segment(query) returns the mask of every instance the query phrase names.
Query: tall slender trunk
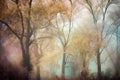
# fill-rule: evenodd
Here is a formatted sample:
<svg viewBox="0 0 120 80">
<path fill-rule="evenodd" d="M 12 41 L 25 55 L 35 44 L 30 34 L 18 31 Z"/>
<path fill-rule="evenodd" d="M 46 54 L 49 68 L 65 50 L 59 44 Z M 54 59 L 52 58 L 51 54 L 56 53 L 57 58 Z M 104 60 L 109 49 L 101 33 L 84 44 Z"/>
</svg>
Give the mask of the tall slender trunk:
<svg viewBox="0 0 120 80">
<path fill-rule="evenodd" d="M 82 65 L 83 65 L 83 69 L 81 73 L 82 80 L 87 80 L 87 67 L 86 63 L 87 65 L 86 60 L 86 55 L 84 55 Z"/>
<path fill-rule="evenodd" d="M 65 80 L 65 51 L 66 51 L 64 47 L 63 53 L 62 66 L 62 80 Z"/>
<path fill-rule="evenodd" d="M 101 76 L 102 78 L 101 73 L 101 60 L 100 57 L 101 57 L 100 53 L 101 55 L 100 51 L 100 47 L 99 45 L 96 51 L 97 55 L 97 69 L 98 71 L 97 72 L 98 80 L 101 80 Z M 96 27 L 97 32 L 99 32 L 97 26 L 97 20 L 95 16 L 94 17 L 94 13 L 92 13 L 93 17 L 94 23 Z M 97 38 L 97 42 L 99 42 L 99 35 Z M 101 34 L 101 41 L 102 39 L 102 32 Z M 104 21 L 103 20 L 103 22 L 104 22 Z"/>
<path fill-rule="evenodd" d="M 25 77 L 26 75 L 26 80 L 29 80 L 29 74 L 32 69 L 32 65 L 31 64 L 30 59 L 29 46 L 27 44 L 26 46 L 24 45 L 29 43 L 24 43 L 21 39 L 20 42 L 22 52 L 23 62 L 22 60 L 23 64 L 23 67 L 26 68 L 27 71 Z"/>
<path fill-rule="evenodd" d="M 29 48 L 27 48 L 26 51 L 26 64 L 28 72 L 30 72 L 32 70 L 32 66 L 30 61 L 30 57 Z"/>
<path fill-rule="evenodd" d="M 29 50 L 30 46 L 30 42 L 31 40 L 30 39 L 32 35 L 32 30 L 30 20 L 31 22 L 31 12 L 32 0 L 30 0 L 28 4 L 29 4 L 28 16 L 27 20 L 27 24 L 26 37 L 25 45 L 26 53 L 26 63 L 28 72 L 30 72 L 32 69 L 32 65 L 30 61 L 30 54 Z"/>
<path fill-rule="evenodd" d="M 25 68 L 25 63 L 26 65 L 25 60 L 25 53 L 24 44 L 22 40 L 20 40 L 20 43 L 22 52 L 23 62 L 22 60 L 23 64 L 22 64 Z"/>
<path fill-rule="evenodd" d="M 36 75 L 37 79 L 35 80 L 41 80 L 40 75 L 40 67 L 41 66 L 37 65 L 37 77 Z"/>
<path fill-rule="evenodd" d="M 97 50 L 97 67 L 98 73 L 97 71 L 98 76 L 98 80 L 101 80 L 101 76 L 102 78 L 101 73 L 101 63 L 100 56 L 99 47 Z"/>
</svg>

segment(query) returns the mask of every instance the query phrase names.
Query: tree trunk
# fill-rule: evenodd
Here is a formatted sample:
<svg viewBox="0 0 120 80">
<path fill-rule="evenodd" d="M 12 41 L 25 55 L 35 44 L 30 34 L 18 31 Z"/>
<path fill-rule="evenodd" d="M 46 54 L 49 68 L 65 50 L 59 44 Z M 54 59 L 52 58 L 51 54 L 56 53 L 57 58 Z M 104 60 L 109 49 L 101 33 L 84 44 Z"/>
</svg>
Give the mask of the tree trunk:
<svg viewBox="0 0 120 80">
<path fill-rule="evenodd" d="M 102 78 L 101 73 L 101 63 L 99 50 L 98 48 L 97 53 L 97 65 L 98 73 L 97 71 L 98 76 L 98 80 L 101 80 L 101 76 Z"/>
<path fill-rule="evenodd" d="M 28 4 L 29 4 L 28 17 L 26 20 L 27 20 L 27 27 L 26 31 L 26 35 L 25 39 L 26 37 L 25 45 L 26 55 L 25 53 L 26 59 L 26 64 L 28 72 L 30 72 L 32 70 L 32 66 L 30 60 L 30 54 L 29 50 L 30 46 L 30 42 L 31 40 L 30 39 L 32 35 L 32 30 L 30 20 L 31 22 L 31 10 L 32 0 L 30 0 Z"/>
<path fill-rule="evenodd" d="M 40 67 L 41 66 L 37 65 L 37 79 L 35 80 L 41 80 L 40 75 Z"/>
<path fill-rule="evenodd" d="M 64 50 L 62 63 L 62 80 L 65 80 L 65 63 L 66 65 L 65 60 L 65 48 Z"/>
<path fill-rule="evenodd" d="M 87 80 L 87 68 L 86 61 L 86 57 L 84 57 L 83 62 L 83 69 L 81 73 L 82 80 Z"/>
</svg>

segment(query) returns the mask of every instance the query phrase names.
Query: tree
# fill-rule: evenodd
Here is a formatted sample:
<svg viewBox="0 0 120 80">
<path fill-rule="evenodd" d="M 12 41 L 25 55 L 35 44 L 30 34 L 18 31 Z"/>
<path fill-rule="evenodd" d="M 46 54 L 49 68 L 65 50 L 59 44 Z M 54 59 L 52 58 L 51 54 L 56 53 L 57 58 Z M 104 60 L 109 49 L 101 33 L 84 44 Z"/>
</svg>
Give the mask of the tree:
<svg viewBox="0 0 120 80">
<path fill-rule="evenodd" d="M 88 23 L 86 27 L 85 25 L 84 27 L 79 29 L 78 27 L 77 30 L 76 29 L 72 36 L 70 44 L 71 47 L 70 48 L 71 52 L 75 54 L 72 55 L 76 55 L 76 60 L 74 61 L 77 61 L 78 60 L 77 58 L 79 58 L 79 62 L 77 65 L 81 65 L 82 70 L 81 74 L 81 78 L 83 78 L 83 80 L 86 80 L 87 79 L 87 75 L 89 72 L 88 68 L 91 57 L 92 59 L 95 55 L 95 51 L 98 46 L 98 45 L 101 43 L 97 41 L 96 38 L 97 37 L 101 35 L 98 33 L 97 32 L 95 29 L 89 27 L 91 27 Z M 78 56 L 79 54 L 79 57 Z"/>
<path fill-rule="evenodd" d="M 120 16 L 119 13 L 120 9 L 119 4 L 120 2 L 117 0 L 116 1 L 114 0 L 113 3 L 113 5 L 114 3 L 117 8 L 114 12 L 111 13 L 109 17 L 111 17 L 109 18 L 113 20 L 113 24 L 115 27 L 114 34 L 112 35 L 116 36 L 116 49 L 113 50 L 115 50 L 114 53 L 116 53 L 116 59 L 113 59 L 113 58 L 112 54 L 109 54 L 109 56 L 111 60 L 112 64 L 113 63 L 115 71 L 115 75 L 118 77 L 120 72 L 119 69 L 120 64 L 119 61 L 120 56 L 119 51 L 120 53 L 119 49 L 120 45 L 119 47 L 119 34 L 120 30 L 119 32 L 120 28 L 119 30 L 120 23 L 119 25 L 120 20 Z"/>
<path fill-rule="evenodd" d="M 65 78 L 65 64 L 66 64 L 65 60 L 67 52 L 66 52 L 69 41 L 70 35 L 72 28 L 72 12 L 69 13 L 71 14 L 67 14 L 65 11 L 67 10 L 64 11 L 63 7 L 61 5 L 61 11 L 57 13 L 59 14 L 56 15 L 56 26 L 58 33 L 57 31 L 57 36 L 59 40 L 61 45 L 62 45 L 63 54 L 62 61 L 62 70 L 61 68 L 62 72 L 62 80 L 66 79 Z M 66 28 L 67 26 L 68 30 L 66 30 Z M 68 22 L 68 26 L 67 24 Z"/>
<path fill-rule="evenodd" d="M 53 37 L 54 35 L 58 41 L 59 39 L 60 43 L 60 44 L 62 48 L 63 52 L 62 56 L 63 54 L 62 63 L 62 70 L 61 68 L 62 72 L 61 70 L 62 75 L 62 79 L 66 78 L 65 77 L 65 56 L 66 52 L 69 39 L 71 30 L 72 28 L 72 18 L 71 20 L 72 13 L 71 9 L 68 8 L 70 7 L 67 7 L 65 2 L 61 0 L 59 1 L 51 1 L 51 3 L 47 6 L 50 6 L 50 8 L 47 8 L 50 10 L 47 12 L 50 16 L 51 14 L 50 19 L 52 23 L 51 25 L 53 29 L 52 30 Z"/>
<path fill-rule="evenodd" d="M 3 20 L 0 20 L 0 22 L 7 26 L 8 29 L 16 36 L 20 43 L 22 52 L 23 60 L 23 66 L 27 69 L 28 73 L 26 76 L 27 76 L 27 80 L 29 79 L 29 73 L 32 69 L 32 66 L 30 60 L 30 55 L 29 48 L 32 42 L 31 39 L 32 33 L 33 35 L 33 30 L 31 24 L 31 20 L 30 15 L 31 17 L 31 12 L 32 0 L 30 0 L 28 3 L 28 13 L 27 11 L 28 17 L 26 19 L 26 26 L 24 25 L 23 14 L 20 8 L 19 9 L 20 6 L 19 5 L 20 3 L 18 1 L 14 3 L 17 5 L 17 11 L 19 15 L 19 17 L 21 21 L 20 20 L 21 25 L 20 29 L 21 28 L 20 30 L 22 31 L 20 33 L 15 31 L 16 30 L 12 28 L 8 23 Z"/>
<path fill-rule="evenodd" d="M 109 0 L 105 1 L 105 0 L 96 1 L 92 0 L 94 1 L 86 0 L 85 1 L 85 2 L 88 6 L 88 9 L 90 13 L 92 16 L 94 24 L 98 33 L 100 33 L 101 36 L 100 37 L 96 37 L 97 41 L 99 42 L 103 42 L 102 41 L 107 39 L 109 35 L 107 31 L 110 29 L 107 29 L 106 33 L 105 31 L 106 27 L 105 29 L 105 24 L 106 14 L 109 7 L 112 3 L 114 0 Z M 101 72 L 101 52 L 102 54 L 106 46 L 103 46 L 102 43 L 100 43 L 98 46 L 97 50 L 96 48 L 97 59 L 97 63 L 98 75 L 98 79 L 101 80 L 102 75 Z M 102 24 L 101 29 L 98 25 L 98 22 L 99 18 L 98 13 L 101 13 L 100 17 L 102 14 L 102 21 L 101 19 Z M 108 41 L 109 44 L 109 40 L 112 38 L 110 37 Z"/>
</svg>

